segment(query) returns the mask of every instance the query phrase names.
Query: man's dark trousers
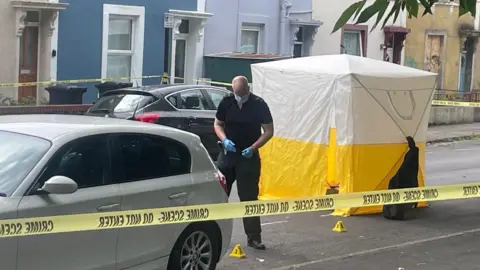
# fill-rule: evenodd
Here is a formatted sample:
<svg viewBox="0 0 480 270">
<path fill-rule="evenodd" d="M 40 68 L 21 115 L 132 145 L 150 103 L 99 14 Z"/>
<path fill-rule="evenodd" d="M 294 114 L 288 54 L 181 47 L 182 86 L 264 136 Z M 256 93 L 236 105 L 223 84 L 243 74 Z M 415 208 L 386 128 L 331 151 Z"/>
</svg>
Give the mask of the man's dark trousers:
<svg viewBox="0 0 480 270">
<path fill-rule="evenodd" d="M 261 167 L 261 160 L 258 151 L 255 151 L 251 158 L 242 157 L 241 153 L 233 153 L 229 152 L 226 156 L 223 152 L 219 155 L 218 162 L 219 170 L 223 173 L 226 178 L 227 186 L 227 194 L 230 196 L 231 189 L 234 182 L 237 181 L 237 188 L 240 201 L 255 201 L 258 199 L 259 187 L 259 182 Z M 244 229 L 249 241 L 257 240 L 257 241 L 261 242 L 261 230 L 260 217 L 250 217 L 248 218 L 243 218 Z"/>
</svg>

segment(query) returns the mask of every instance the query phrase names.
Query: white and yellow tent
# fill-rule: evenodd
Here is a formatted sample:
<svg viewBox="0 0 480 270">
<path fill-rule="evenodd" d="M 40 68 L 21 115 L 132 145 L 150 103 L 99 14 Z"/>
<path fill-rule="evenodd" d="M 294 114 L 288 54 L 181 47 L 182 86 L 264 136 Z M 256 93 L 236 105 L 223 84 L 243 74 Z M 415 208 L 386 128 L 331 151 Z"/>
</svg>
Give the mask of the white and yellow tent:
<svg viewBox="0 0 480 270">
<path fill-rule="evenodd" d="M 347 55 L 326 55 L 282 60 L 252 65 L 253 91 L 269 104 L 274 119 L 275 135 L 269 143 L 261 149 L 262 167 L 260 186 L 260 199 L 268 199 L 325 195 L 327 189 L 338 185 L 340 194 L 346 193 L 387 189 L 389 181 L 401 165 L 407 149 L 406 136 L 412 136 L 420 149 L 420 162 L 419 185 L 424 187 L 425 146 L 429 115 L 437 74 L 373 59 Z M 368 207 L 364 208 L 337 209 L 334 214 L 344 215 L 374 213 L 381 211 L 381 207 Z"/>
</svg>

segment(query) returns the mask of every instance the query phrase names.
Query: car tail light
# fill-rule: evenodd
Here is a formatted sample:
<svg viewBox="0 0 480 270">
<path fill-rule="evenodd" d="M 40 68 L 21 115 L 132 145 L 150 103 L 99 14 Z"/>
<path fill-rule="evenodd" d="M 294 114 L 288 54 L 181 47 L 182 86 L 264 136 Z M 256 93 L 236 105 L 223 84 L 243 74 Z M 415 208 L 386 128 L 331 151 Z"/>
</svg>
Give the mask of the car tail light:
<svg viewBox="0 0 480 270">
<path fill-rule="evenodd" d="M 216 175 L 217 179 L 222 187 L 227 194 L 227 184 L 225 176 L 220 172 L 217 172 L 216 174 L 215 172 L 215 177 Z"/>
<path fill-rule="evenodd" d="M 155 123 L 160 117 L 160 115 L 156 113 L 146 113 L 148 114 L 144 114 L 136 115 L 134 119 L 141 122 L 151 123 Z"/>
</svg>

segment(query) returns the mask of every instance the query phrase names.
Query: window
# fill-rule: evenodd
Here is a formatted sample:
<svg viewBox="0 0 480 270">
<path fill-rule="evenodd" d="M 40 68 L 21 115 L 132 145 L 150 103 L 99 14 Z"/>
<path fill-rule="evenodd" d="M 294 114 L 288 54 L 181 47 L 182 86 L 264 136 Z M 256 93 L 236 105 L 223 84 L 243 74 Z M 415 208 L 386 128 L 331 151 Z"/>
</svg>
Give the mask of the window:
<svg viewBox="0 0 480 270">
<path fill-rule="evenodd" d="M 132 82 L 131 77 L 139 77 L 143 75 L 143 49 L 144 27 L 144 7 L 111 5 L 105 4 L 104 9 L 103 34 L 102 78 L 108 78 L 117 81 Z M 142 80 L 136 80 L 136 84 L 140 85 Z M 127 78 L 127 79 L 118 80 L 120 78 Z"/>
<path fill-rule="evenodd" d="M 172 95 L 167 97 L 167 101 L 171 103 L 171 105 L 172 105 L 176 108 L 178 108 L 177 99 L 177 95 Z"/>
<path fill-rule="evenodd" d="M 347 54 L 360 56 L 367 57 L 366 49 L 367 45 L 367 40 L 368 26 L 364 25 L 350 25 L 346 24 L 342 30 L 342 38 L 341 43 L 342 45 L 340 49 L 342 54 Z"/>
<path fill-rule="evenodd" d="M 203 94 L 200 90 L 196 89 L 197 90 L 193 90 L 183 91 L 179 93 L 179 103 L 180 103 L 178 107 L 175 108 L 179 109 L 198 110 L 208 110 L 208 104 L 207 100 Z"/>
<path fill-rule="evenodd" d="M 0 158 L 0 192 L 1 196 L 10 196 L 22 182 L 28 173 L 34 168 L 50 147 L 51 143 L 47 140 L 36 137 L 14 133 L 0 131 L 0 150 L 3 153 Z"/>
<path fill-rule="evenodd" d="M 344 39 L 343 41 L 345 49 L 345 53 L 347 54 L 361 56 L 363 55 L 363 51 L 361 39 L 361 35 L 360 31 L 345 31 L 344 34 Z"/>
<path fill-rule="evenodd" d="M 303 46 L 304 38 L 304 27 L 299 27 L 298 31 L 295 36 L 294 44 L 294 48 L 293 53 L 294 58 L 303 56 L 304 44 Z"/>
<path fill-rule="evenodd" d="M 206 91 L 213 103 L 215 107 L 214 109 L 217 109 L 220 102 L 224 97 L 230 94 L 229 92 L 222 91 L 218 90 L 214 90 L 208 89 Z"/>
<path fill-rule="evenodd" d="M 27 11 L 24 21 L 28 23 L 40 23 L 40 12 L 38 11 Z"/>
<path fill-rule="evenodd" d="M 103 96 L 89 109 L 89 112 L 96 113 L 94 112 L 109 113 L 117 113 L 132 112 L 136 109 L 140 109 L 144 107 L 154 101 L 154 98 L 150 96 L 133 94 L 125 94 L 119 93 L 119 94 Z"/>
<path fill-rule="evenodd" d="M 240 52 L 244 53 L 248 53 L 255 54 L 262 52 L 261 51 L 262 27 L 258 25 L 244 24 L 243 23 L 241 33 L 241 37 Z"/>
<path fill-rule="evenodd" d="M 187 19 L 182 19 L 180 24 L 179 27 L 179 33 L 182 34 L 188 34 L 189 32 L 190 25 L 189 24 L 189 20 Z"/>
<path fill-rule="evenodd" d="M 111 17 L 109 23 L 108 42 L 107 74 L 107 78 L 114 78 L 131 77 L 131 66 L 133 53 L 132 46 L 133 39 L 132 32 L 133 20 L 129 18 Z"/>
<path fill-rule="evenodd" d="M 54 176 L 62 176 L 69 177 L 77 183 L 79 189 L 104 185 L 109 183 L 110 153 L 106 136 L 94 136 L 78 140 L 70 143 L 61 148 L 54 156 L 49 163 L 46 170 L 34 190 L 39 188 L 49 179 Z"/>
<path fill-rule="evenodd" d="M 125 177 L 124 182 L 128 182 L 158 178 L 186 174 L 190 172 L 190 154 L 188 149 L 182 144 L 173 140 L 156 136 L 140 135 L 133 134 L 131 135 L 120 135 L 117 142 L 121 152 L 121 162 L 120 166 L 124 169 Z"/>
</svg>

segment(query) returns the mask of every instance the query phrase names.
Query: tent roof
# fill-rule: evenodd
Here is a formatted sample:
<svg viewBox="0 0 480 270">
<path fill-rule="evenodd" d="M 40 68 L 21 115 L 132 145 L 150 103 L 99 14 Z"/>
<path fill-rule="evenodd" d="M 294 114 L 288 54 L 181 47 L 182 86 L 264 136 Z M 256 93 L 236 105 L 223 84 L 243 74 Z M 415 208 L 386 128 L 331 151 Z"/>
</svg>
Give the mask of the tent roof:
<svg viewBox="0 0 480 270">
<path fill-rule="evenodd" d="M 314 74 L 320 74 L 343 75 L 352 74 L 376 77 L 401 78 L 408 77 L 414 77 L 435 76 L 438 74 L 387 62 L 364 57 L 355 56 L 344 54 L 339 54 L 335 55 L 325 55 L 296 58 L 262 63 L 252 64 L 252 67 L 263 69 L 277 70 L 294 72 L 298 72 Z"/>
</svg>

